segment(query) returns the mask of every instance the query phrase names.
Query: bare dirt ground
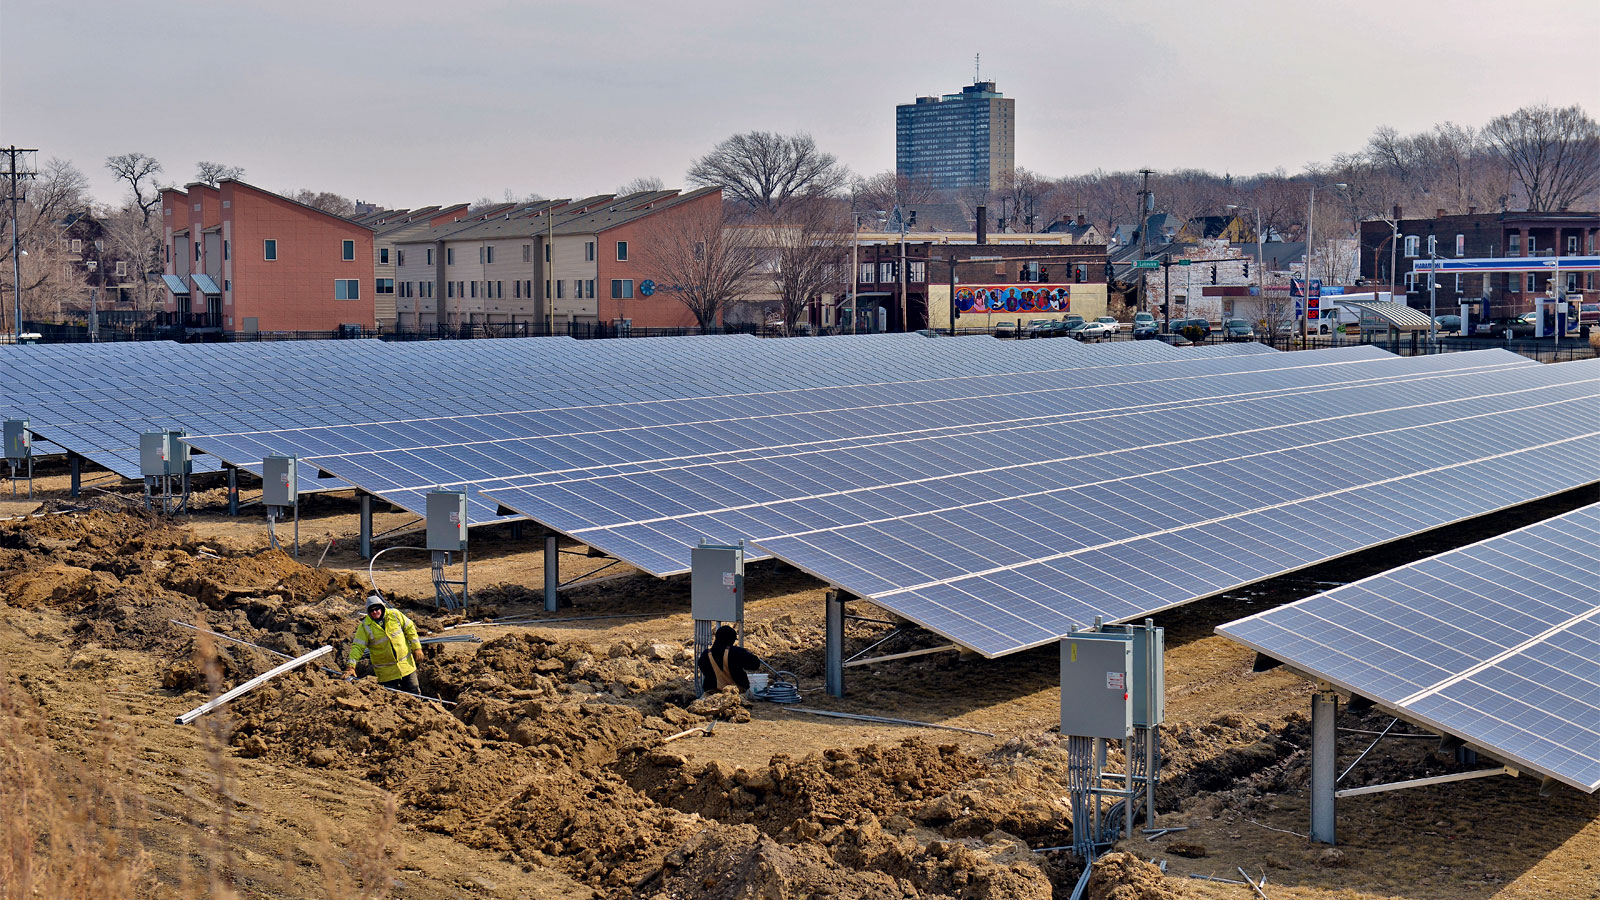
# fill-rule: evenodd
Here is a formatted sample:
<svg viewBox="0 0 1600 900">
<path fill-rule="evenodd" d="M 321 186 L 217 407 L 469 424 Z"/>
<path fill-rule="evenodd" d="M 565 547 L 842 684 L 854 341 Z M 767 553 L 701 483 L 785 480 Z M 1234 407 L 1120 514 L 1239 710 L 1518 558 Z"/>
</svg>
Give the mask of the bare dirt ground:
<svg viewBox="0 0 1600 900">
<path fill-rule="evenodd" d="M 113 479 L 69 501 L 64 474 L 43 468 L 35 502 L 0 500 L 0 517 L 50 512 L 0 525 L 0 897 L 159 896 L 501 898 L 1066 898 L 1081 871 L 1069 853 L 1032 851 L 1070 841 L 1054 648 L 988 661 L 951 652 L 848 670 L 848 697 L 835 701 L 821 691 L 822 585 L 774 563 L 751 566 L 748 646 L 800 680 L 806 707 L 918 719 L 995 736 L 817 718 L 724 694 L 696 701 L 689 684 L 692 629 L 683 579 L 656 580 L 565 545 L 561 563 L 564 609 L 542 613 L 542 542 L 497 527 L 472 534 L 473 619 L 526 613 L 551 620 L 527 626 L 459 628 L 484 642 L 431 645 L 422 669 L 423 690 L 457 705 L 433 705 L 309 670 L 283 676 L 190 727 L 172 718 L 280 660 L 169 625 L 176 618 L 294 655 L 330 643 L 341 658 L 367 586 L 367 563 L 355 554 L 356 506 L 347 496 L 318 496 L 304 504 L 300 561 L 268 548 L 259 508 L 229 518 L 215 486 L 196 494 L 193 513 L 169 520 L 143 516 Z M 1168 629 L 1168 705 L 1159 824 L 1188 830 L 1126 842 L 1098 866 L 1090 896 L 1121 898 L 1247 898 L 1251 888 L 1185 876 L 1265 877 L 1272 899 L 1600 898 L 1600 800 L 1559 786 L 1541 797 L 1537 778 L 1493 778 L 1342 800 L 1337 849 L 1306 841 L 1309 683 L 1281 669 L 1252 674 L 1252 654 L 1212 633 L 1218 623 L 1594 500 L 1593 491 L 1476 522 L 1188 606 L 1157 619 Z M 426 555 L 397 549 L 378 561 L 376 583 L 433 634 L 463 619 L 432 610 Z M 1347 780 L 1367 784 L 1464 770 L 1431 739 L 1385 741 Z M 378 514 L 379 547 L 412 545 L 409 513 Z M 1381 731 L 1387 716 L 1343 712 L 1341 727 Z M 856 648 L 888 633 L 886 627 L 858 622 L 849 631 Z M 883 645 L 883 653 L 942 642 L 919 632 Z M 1340 743 L 1346 765 L 1372 738 L 1352 731 Z M 663 739 L 715 721 L 712 734 Z"/>
</svg>

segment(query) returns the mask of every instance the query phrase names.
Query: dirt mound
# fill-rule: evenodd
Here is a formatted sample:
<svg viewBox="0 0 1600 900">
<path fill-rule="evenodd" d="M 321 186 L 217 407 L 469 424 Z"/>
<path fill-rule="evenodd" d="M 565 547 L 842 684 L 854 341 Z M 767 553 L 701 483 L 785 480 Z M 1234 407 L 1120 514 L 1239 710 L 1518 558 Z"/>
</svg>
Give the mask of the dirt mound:
<svg viewBox="0 0 1600 900">
<path fill-rule="evenodd" d="M 874 744 L 849 750 L 835 749 L 794 759 L 783 753 L 773 756 L 768 766 L 752 772 L 716 761 L 693 767 L 684 758 L 666 750 L 642 751 L 622 763 L 632 783 L 666 805 L 733 824 L 752 824 L 773 836 L 798 830 L 813 832 L 867 815 L 886 817 L 913 812 L 912 806 L 938 797 L 985 772 L 983 762 L 952 745 L 933 746 L 916 737 L 892 746 Z"/>
<path fill-rule="evenodd" d="M 1090 900 L 1178 900 L 1182 896 L 1167 880 L 1159 868 L 1129 853 L 1107 853 L 1095 861 L 1087 893 Z"/>
<path fill-rule="evenodd" d="M 47 554 L 61 550 L 92 551 L 115 554 L 132 545 L 146 546 L 155 545 L 171 546 L 182 541 L 184 532 L 167 522 L 138 511 L 91 510 L 41 516 L 0 524 L 0 548 L 30 550 Z"/>
<path fill-rule="evenodd" d="M 266 684 L 231 705 L 236 723 L 231 740 L 243 756 L 254 757 L 267 755 L 284 756 L 319 767 L 364 768 L 373 780 L 389 789 L 404 779 L 404 772 L 387 764 L 403 759 L 413 763 L 440 756 L 459 757 L 479 743 L 464 724 L 439 705 L 394 695 L 370 682 L 349 683 L 316 671 L 291 673 Z"/>
</svg>

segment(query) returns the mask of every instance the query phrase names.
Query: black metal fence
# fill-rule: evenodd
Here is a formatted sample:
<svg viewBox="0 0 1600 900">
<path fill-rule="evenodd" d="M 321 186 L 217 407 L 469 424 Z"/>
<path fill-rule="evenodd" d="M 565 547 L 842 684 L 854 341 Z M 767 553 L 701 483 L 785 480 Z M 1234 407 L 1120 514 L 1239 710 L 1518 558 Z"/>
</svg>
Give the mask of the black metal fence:
<svg viewBox="0 0 1600 900">
<path fill-rule="evenodd" d="M 668 337 L 700 334 L 696 327 L 657 328 L 622 327 L 606 323 L 572 323 L 551 329 L 542 323 L 505 323 L 441 326 L 419 330 L 342 328 L 334 331 L 305 331 L 238 333 L 192 330 L 180 325 L 151 323 L 137 326 L 102 327 L 96 339 L 100 342 L 165 340 L 181 342 L 227 342 L 350 339 L 374 339 L 386 341 L 420 341 L 555 336 L 589 339 Z M 1413 335 L 1308 335 L 1303 341 L 1299 335 L 1260 336 L 1255 340 L 1284 351 L 1370 344 L 1403 356 L 1486 349 L 1506 349 L 1543 362 L 1594 358 L 1598 353 L 1582 338 L 1545 339 L 1444 336 L 1431 343 L 1424 333 Z M 39 333 L 41 343 L 89 342 L 90 337 L 84 325 L 28 322 L 23 330 Z M 781 329 L 750 324 L 728 325 L 713 333 L 727 334 L 742 333 L 765 337 L 786 336 Z M 1000 338 L 1035 339 L 1013 328 L 958 327 L 957 335 L 993 335 Z M 1131 332 L 1124 330 L 1098 340 L 1132 340 Z M 1221 343 L 1225 338 L 1215 331 L 1198 343 Z M 824 329 L 823 334 L 843 333 L 835 329 Z"/>
</svg>

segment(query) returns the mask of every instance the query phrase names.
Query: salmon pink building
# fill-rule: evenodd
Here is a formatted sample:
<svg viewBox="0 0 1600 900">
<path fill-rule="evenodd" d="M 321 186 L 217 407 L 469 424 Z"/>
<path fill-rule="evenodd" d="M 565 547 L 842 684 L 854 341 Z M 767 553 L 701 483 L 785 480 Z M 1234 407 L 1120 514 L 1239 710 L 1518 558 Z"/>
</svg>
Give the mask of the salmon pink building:
<svg viewBox="0 0 1600 900">
<path fill-rule="evenodd" d="M 368 330 L 376 326 L 373 228 L 235 180 L 223 180 L 216 188 L 202 183 L 164 190 L 161 195 L 166 309 L 188 331 L 240 334 L 295 331 L 332 332 L 348 326 Z"/>
</svg>

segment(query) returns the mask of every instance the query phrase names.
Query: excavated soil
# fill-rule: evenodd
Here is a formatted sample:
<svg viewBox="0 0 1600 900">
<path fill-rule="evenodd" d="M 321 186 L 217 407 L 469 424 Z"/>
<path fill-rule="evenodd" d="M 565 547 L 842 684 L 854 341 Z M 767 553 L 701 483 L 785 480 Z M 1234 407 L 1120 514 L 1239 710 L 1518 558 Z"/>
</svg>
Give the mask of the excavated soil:
<svg viewBox="0 0 1600 900">
<path fill-rule="evenodd" d="M 471 620 L 423 606 L 411 572 L 389 568 L 380 580 L 427 634 L 474 636 L 481 642 L 429 644 L 419 676 L 427 700 L 395 695 L 365 677 L 350 683 L 313 665 L 275 679 L 187 729 L 172 717 L 282 660 L 172 625 L 170 619 L 198 625 L 293 656 L 329 644 L 337 671 L 368 587 L 363 562 L 336 546 L 325 569 L 303 564 L 214 513 L 175 522 L 102 505 L 0 524 L 0 688 L 21 692 L 10 716 L 40 715 L 37 731 L 63 771 L 93 772 L 98 735 L 116 734 L 121 844 L 147 863 L 131 893 L 143 896 L 237 895 L 279 898 L 328 895 L 348 883 L 353 896 L 689 898 L 1049 898 L 1069 895 L 1082 869 L 1060 846 L 1069 843 L 1066 754 L 1055 732 L 1055 655 L 1045 650 L 987 662 L 944 653 L 851 672 L 851 698 L 833 701 L 820 693 L 821 587 L 792 569 L 753 569 L 749 647 L 799 677 L 807 707 L 905 717 L 993 732 L 994 737 L 808 717 L 726 693 L 694 699 L 685 584 L 626 574 L 566 594 L 574 607 L 527 627 L 471 626 L 483 617 L 542 614 L 536 554 L 491 537 Z M 1314 846 L 1303 838 L 1308 762 L 1307 685 L 1281 670 L 1252 673 L 1250 654 L 1210 633 L 1215 624 L 1315 587 L 1260 589 L 1187 609 L 1169 619 L 1169 718 L 1161 733 L 1165 767 L 1157 806 L 1169 835 L 1124 841 L 1094 867 L 1087 896 L 1131 900 L 1246 896 L 1247 887 L 1184 877 L 1268 874 L 1272 898 L 1600 897 L 1600 812 L 1593 798 L 1560 788 L 1541 798 L 1537 781 L 1490 779 L 1341 803 L 1341 847 Z M 1347 784 L 1369 784 L 1470 769 L 1426 739 L 1390 741 L 1351 774 Z M 1377 732 L 1388 718 L 1346 712 L 1342 727 Z M 1352 731 L 1341 744 L 1346 763 L 1371 739 Z M 885 626 L 851 624 L 860 642 L 888 635 Z M 887 650 L 937 643 L 914 629 Z M 564 556 L 579 577 L 604 561 Z"/>
</svg>

